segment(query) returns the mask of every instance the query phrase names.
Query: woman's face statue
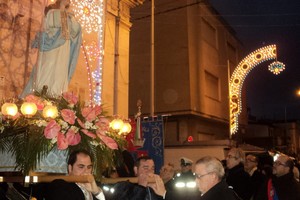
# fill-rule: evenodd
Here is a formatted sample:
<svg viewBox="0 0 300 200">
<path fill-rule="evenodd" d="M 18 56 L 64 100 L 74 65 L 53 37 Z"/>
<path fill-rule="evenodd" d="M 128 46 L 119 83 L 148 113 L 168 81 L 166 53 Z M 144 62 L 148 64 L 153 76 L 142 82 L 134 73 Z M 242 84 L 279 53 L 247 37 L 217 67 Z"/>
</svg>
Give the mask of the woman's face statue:
<svg viewBox="0 0 300 200">
<path fill-rule="evenodd" d="M 70 2 L 70 0 L 61 0 L 60 5 L 65 7 L 69 6 Z"/>
</svg>

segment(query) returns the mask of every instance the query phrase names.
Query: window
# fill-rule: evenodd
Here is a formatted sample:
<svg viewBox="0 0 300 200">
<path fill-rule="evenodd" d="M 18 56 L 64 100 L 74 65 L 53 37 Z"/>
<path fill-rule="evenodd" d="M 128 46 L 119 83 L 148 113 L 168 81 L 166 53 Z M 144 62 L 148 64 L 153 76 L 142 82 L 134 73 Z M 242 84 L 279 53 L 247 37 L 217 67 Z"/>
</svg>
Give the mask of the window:
<svg viewBox="0 0 300 200">
<path fill-rule="evenodd" d="M 203 18 L 202 19 L 202 31 L 204 40 L 206 40 L 212 47 L 217 48 L 217 31 L 208 21 Z"/>
<path fill-rule="evenodd" d="M 220 100 L 219 95 L 219 78 L 210 73 L 206 71 L 205 72 L 205 79 L 206 89 L 205 93 L 206 95 L 207 96 L 211 98 L 219 101 Z"/>
</svg>

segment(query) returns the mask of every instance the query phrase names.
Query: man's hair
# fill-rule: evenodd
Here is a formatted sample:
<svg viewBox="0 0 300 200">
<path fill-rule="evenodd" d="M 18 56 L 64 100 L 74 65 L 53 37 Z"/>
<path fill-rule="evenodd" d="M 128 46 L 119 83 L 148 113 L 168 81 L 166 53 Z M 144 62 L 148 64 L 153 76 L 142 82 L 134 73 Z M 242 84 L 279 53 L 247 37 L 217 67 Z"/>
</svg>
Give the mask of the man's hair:
<svg viewBox="0 0 300 200">
<path fill-rule="evenodd" d="M 244 165 L 245 159 L 245 155 L 244 151 L 240 148 L 231 148 L 230 151 L 235 153 L 236 158 L 241 160 L 241 164 L 242 162 Z"/>
<path fill-rule="evenodd" d="M 204 156 L 206 157 L 203 157 L 198 160 L 197 159 L 196 165 L 200 164 L 204 165 L 207 172 L 210 173 L 214 173 L 218 176 L 219 180 L 223 180 L 221 179 L 223 178 L 225 173 L 224 168 L 221 162 L 221 161 L 214 157 L 208 156 Z"/>
<path fill-rule="evenodd" d="M 86 155 L 90 157 L 92 164 L 93 162 L 93 158 L 90 152 L 84 149 L 79 149 L 81 150 L 76 150 L 74 151 L 69 155 L 67 164 L 73 166 L 74 164 L 77 160 L 77 156 L 78 154 L 82 154 Z"/>
<path fill-rule="evenodd" d="M 170 172 L 174 173 L 175 172 L 174 165 L 175 164 L 170 163 L 166 163 L 168 164 L 163 165 L 161 169 L 161 170 L 167 168 L 165 167 L 170 167 Z"/>
<path fill-rule="evenodd" d="M 247 157 L 249 155 L 255 158 L 254 159 L 253 161 L 257 163 L 259 163 L 259 159 L 257 155 L 253 154 L 248 154 Z"/>
<path fill-rule="evenodd" d="M 286 166 L 289 167 L 289 172 L 293 172 L 294 164 L 293 160 L 289 157 L 287 156 L 283 156 L 287 158 L 286 162 L 285 163 Z"/>
<path fill-rule="evenodd" d="M 142 161 L 153 160 L 151 157 L 147 156 L 142 156 L 138 158 L 135 163 L 135 166 L 138 167 L 140 166 L 140 162 Z"/>
</svg>

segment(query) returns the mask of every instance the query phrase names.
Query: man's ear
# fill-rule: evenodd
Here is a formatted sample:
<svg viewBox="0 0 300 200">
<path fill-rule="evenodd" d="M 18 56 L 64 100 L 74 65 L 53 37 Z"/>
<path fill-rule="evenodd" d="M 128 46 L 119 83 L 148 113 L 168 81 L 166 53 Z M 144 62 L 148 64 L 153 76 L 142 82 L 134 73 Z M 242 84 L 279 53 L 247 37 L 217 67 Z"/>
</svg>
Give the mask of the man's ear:
<svg viewBox="0 0 300 200">
<path fill-rule="evenodd" d="M 134 171 L 136 177 L 137 175 L 137 170 L 138 172 L 137 167 L 138 166 L 134 166 Z"/>
<path fill-rule="evenodd" d="M 72 165 L 69 164 L 68 167 L 68 173 L 69 175 L 72 171 Z"/>
</svg>

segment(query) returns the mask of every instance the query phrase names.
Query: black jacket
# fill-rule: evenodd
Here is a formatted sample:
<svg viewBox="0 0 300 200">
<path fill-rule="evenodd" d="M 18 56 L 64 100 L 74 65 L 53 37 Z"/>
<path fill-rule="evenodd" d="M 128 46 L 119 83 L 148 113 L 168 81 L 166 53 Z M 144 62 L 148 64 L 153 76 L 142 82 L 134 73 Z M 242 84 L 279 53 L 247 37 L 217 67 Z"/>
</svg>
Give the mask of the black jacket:
<svg viewBox="0 0 300 200">
<path fill-rule="evenodd" d="M 264 182 L 267 180 L 266 176 L 259 171 L 257 170 L 256 169 L 250 178 L 252 191 L 253 191 L 253 200 L 260 200 L 257 196 L 258 192 L 263 186 Z"/>
<path fill-rule="evenodd" d="M 217 184 L 209 190 L 202 196 L 201 196 L 200 200 L 241 200 L 238 196 L 233 190 L 229 188 L 227 182 L 226 184 L 225 180 L 223 180 Z"/>
<path fill-rule="evenodd" d="M 58 179 L 53 181 L 50 184 L 46 185 L 46 187 L 44 199 L 47 200 L 65 200 L 69 199 L 76 200 L 85 200 L 84 194 L 83 194 L 82 190 L 78 187 L 76 183 L 73 183 L 67 182 L 63 180 Z M 94 197 L 96 196 L 93 196 L 93 200 L 98 200 Z"/>
<path fill-rule="evenodd" d="M 107 200 L 160 200 L 164 199 L 162 197 L 155 194 L 153 190 L 149 187 L 144 187 L 137 184 L 131 183 L 126 181 L 124 182 L 120 182 L 114 185 L 114 192 L 109 199 L 107 197 Z"/>
<path fill-rule="evenodd" d="M 245 173 L 243 164 L 240 163 L 240 164 L 232 168 L 227 170 L 227 172 L 226 181 L 228 185 L 233 187 L 233 189 L 238 195 L 240 197 L 244 200 L 249 200 L 251 197 L 253 193 L 253 189 L 252 189 L 250 180 L 250 176 L 246 171 Z"/>
<path fill-rule="evenodd" d="M 300 185 L 294 178 L 293 173 L 289 173 L 287 174 L 279 177 L 273 176 L 272 179 L 273 186 L 279 199 L 280 200 L 300 200 Z M 268 192 L 267 181 L 266 181 L 263 188 L 260 191 L 257 196 L 257 199 L 262 200 L 268 200 Z"/>
</svg>

